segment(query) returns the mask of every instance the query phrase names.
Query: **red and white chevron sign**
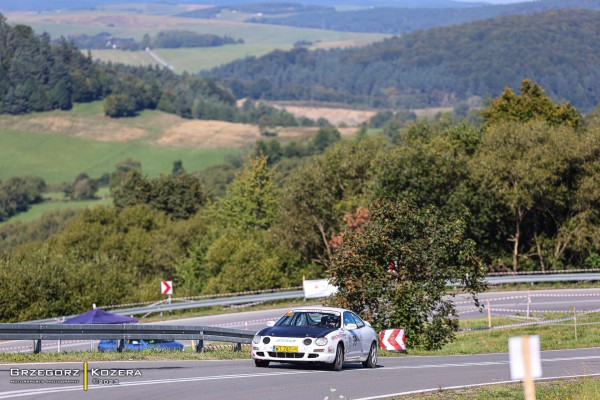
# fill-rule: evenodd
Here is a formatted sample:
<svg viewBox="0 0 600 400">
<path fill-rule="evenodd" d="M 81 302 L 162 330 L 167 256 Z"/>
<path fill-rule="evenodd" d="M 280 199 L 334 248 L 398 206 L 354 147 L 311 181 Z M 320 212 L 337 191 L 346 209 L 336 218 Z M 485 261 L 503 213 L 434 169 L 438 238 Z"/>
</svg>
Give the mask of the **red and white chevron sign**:
<svg viewBox="0 0 600 400">
<path fill-rule="evenodd" d="M 403 329 L 389 329 L 387 330 L 383 330 L 379 333 L 381 348 L 388 351 L 405 352 L 406 350 L 406 341 L 405 334 Z"/>
</svg>

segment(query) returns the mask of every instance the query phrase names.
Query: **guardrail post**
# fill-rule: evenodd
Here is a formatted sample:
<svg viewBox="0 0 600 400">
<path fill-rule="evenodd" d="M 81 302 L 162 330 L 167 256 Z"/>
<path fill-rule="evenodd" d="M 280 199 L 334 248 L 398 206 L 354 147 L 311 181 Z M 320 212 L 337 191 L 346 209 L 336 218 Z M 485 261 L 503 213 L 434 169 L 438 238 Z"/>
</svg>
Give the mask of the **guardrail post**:
<svg viewBox="0 0 600 400">
<path fill-rule="evenodd" d="M 39 340 L 34 340 L 34 345 L 33 350 L 34 354 L 38 354 L 41 353 L 42 349 L 41 342 L 43 341 Z"/>
<path fill-rule="evenodd" d="M 234 347 L 234 351 L 241 351 L 241 343 L 235 343 Z"/>
<path fill-rule="evenodd" d="M 204 351 L 204 340 L 197 340 L 196 347 L 196 352 L 201 353 Z"/>
<path fill-rule="evenodd" d="M 120 354 L 123 351 L 124 347 L 124 339 L 118 339 L 117 344 L 117 350 Z"/>
</svg>

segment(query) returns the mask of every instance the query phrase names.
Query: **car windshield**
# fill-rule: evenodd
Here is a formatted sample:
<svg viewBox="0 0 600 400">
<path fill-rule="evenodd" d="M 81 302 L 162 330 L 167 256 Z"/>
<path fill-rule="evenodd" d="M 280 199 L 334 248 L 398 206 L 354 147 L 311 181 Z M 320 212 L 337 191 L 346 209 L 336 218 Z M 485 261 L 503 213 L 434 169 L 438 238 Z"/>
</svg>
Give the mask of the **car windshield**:
<svg viewBox="0 0 600 400">
<path fill-rule="evenodd" d="M 290 311 L 276 322 L 275 326 L 311 327 L 332 328 L 340 328 L 340 315 L 332 312 L 312 311 Z"/>
</svg>

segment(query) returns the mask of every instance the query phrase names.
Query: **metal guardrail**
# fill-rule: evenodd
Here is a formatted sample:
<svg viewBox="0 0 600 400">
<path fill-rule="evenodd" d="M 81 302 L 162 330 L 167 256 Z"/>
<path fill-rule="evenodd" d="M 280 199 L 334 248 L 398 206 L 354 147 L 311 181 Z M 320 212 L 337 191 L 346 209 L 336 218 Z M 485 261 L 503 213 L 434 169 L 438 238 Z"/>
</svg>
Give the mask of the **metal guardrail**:
<svg viewBox="0 0 600 400">
<path fill-rule="evenodd" d="M 255 334 L 254 331 L 207 326 L 186 326 L 152 325 L 112 324 L 56 324 L 0 323 L 0 340 L 34 340 L 34 352 L 41 352 L 41 340 L 82 340 L 115 339 L 119 341 L 117 349 L 121 352 L 125 340 L 138 339 L 155 339 L 178 340 L 187 339 L 197 341 L 196 350 L 202 352 L 204 340 L 236 343 L 236 349 L 241 349 L 241 343 L 250 344 Z"/>
<path fill-rule="evenodd" d="M 168 304 L 160 304 L 152 306 L 146 306 L 130 308 L 123 308 L 115 310 L 111 310 L 112 313 L 123 315 L 138 315 L 150 313 L 217 306 L 226 306 L 259 302 L 304 298 L 304 292 L 300 290 L 262 294 L 226 297 L 194 301 L 181 302 Z M 488 277 L 484 280 L 489 284 L 527 283 L 581 281 L 600 281 L 600 273 L 573 273 L 571 274 L 564 274 L 542 275 L 538 274 L 530 275 L 513 275 Z M 53 324 L 60 323 L 62 319 L 54 318 L 24 322 L 34 324 Z"/>
<path fill-rule="evenodd" d="M 572 273 L 570 274 L 562 274 L 542 275 L 538 274 L 532 275 L 513 275 L 488 277 L 484 280 L 489 284 L 523 283 L 561 282 L 588 281 L 600 281 L 600 273 Z"/>
<path fill-rule="evenodd" d="M 305 293 L 301 290 L 293 291 L 243 296 L 235 296 L 223 298 L 210 299 L 197 301 L 182 302 L 167 304 L 163 304 L 123 309 L 110 310 L 112 313 L 122 315 L 137 315 L 158 312 L 169 311 L 217 306 L 222 306 L 279 300 L 303 298 Z M 59 323 L 71 317 L 71 316 L 60 318 L 52 318 L 22 322 L 30 324 L 54 324 Z"/>
</svg>

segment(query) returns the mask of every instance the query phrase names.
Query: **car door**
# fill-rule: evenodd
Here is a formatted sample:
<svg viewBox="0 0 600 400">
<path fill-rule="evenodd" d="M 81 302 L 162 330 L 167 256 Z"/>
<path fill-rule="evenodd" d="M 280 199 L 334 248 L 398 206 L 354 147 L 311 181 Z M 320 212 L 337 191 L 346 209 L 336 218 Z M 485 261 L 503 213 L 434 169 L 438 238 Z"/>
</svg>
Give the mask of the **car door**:
<svg viewBox="0 0 600 400">
<path fill-rule="evenodd" d="M 360 339 L 361 339 L 361 347 L 363 356 L 368 355 L 372 343 L 375 338 L 374 332 L 372 328 L 368 325 L 359 317 L 356 314 L 352 313 L 352 315 L 358 327 L 357 331 Z"/>
<path fill-rule="evenodd" d="M 360 334 L 359 329 L 348 329 L 347 326 L 351 324 L 358 325 L 353 316 L 351 312 L 344 312 L 343 319 L 344 327 L 346 334 L 347 343 L 346 356 L 350 359 L 355 358 L 359 358 L 362 354 L 362 346 Z"/>
</svg>

